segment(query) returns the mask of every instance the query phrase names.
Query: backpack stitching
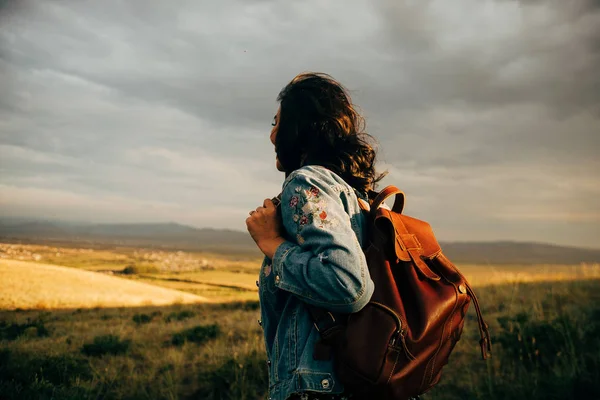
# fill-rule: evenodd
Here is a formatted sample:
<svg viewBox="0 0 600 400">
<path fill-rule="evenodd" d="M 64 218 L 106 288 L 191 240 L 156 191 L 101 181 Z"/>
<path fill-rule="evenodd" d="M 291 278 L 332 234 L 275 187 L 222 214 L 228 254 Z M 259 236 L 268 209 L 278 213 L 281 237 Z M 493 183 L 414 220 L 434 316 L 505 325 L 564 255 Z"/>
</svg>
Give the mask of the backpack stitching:
<svg viewBox="0 0 600 400">
<path fill-rule="evenodd" d="M 401 352 L 397 351 L 397 355 L 393 366 L 391 370 L 390 374 L 386 383 L 387 385 L 390 381 L 392 376 L 398 361 L 400 353 Z"/>
</svg>

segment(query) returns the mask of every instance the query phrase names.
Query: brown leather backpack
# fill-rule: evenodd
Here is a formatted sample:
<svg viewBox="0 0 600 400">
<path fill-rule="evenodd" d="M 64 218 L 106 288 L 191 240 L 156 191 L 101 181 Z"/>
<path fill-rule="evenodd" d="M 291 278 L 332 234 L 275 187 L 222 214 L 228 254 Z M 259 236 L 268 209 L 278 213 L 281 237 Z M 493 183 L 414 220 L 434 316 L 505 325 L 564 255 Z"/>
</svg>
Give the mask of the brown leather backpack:
<svg viewBox="0 0 600 400">
<path fill-rule="evenodd" d="M 322 338 L 313 351 L 315 359 L 328 359 L 333 351 L 338 375 L 347 388 L 358 397 L 403 400 L 425 393 L 439 381 L 442 370 L 461 335 L 467 310 L 472 299 L 476 311 L 481 338 L 480 343 L 484 361 L 491 352 L 491 342 L 487 324 L 483 320 L 476 296 L 465 278 L 444 255 L 428 223 L 403 215 L 404 193 L 394 186 L 388 186 L 379 193 L 369 193 L 370 207 L 361 203 L 362 211 L 368 214 L 370 243 L 363 247 L 370 273 L 375 285 L 375 291 L 369 303 L 359 312 L 344 316 L 334 315 L 322 309 L 308 306 Z M 392 209 L 380 207 L 387 198 L 396 195 Z"/>
</svg>

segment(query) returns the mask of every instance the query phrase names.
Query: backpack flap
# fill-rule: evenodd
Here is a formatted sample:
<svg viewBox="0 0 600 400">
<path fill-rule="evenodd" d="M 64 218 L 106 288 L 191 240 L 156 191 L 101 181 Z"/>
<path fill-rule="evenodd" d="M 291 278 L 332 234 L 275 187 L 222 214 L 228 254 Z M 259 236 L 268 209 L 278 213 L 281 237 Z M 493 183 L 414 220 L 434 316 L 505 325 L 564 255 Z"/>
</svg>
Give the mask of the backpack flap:
<svg viewBox="0 0 600 400">
<path fill-rule="evenodd" d="M 387 224 L 392 231 L 390 235 L 394 237 L 394 251 L 397 259 L 397 263 L 401 261 L 413 263 L 422 277 L 432 280 L 439 280 L 440 278 L 436 273 L 432 271 L 423 258 L 430 258 L 434 257 L 442 251 L 437 241 L 429 224 L 388 210 L 379 208 L 376 213 L 375 220 L 378 225 L 382 224 L 383 220 L 388 220 Z M 410 233 L 404 221 L 407 220 L 415 233 Z M 421 237 L 426 245 L 423 246 L 418 236 Z"/>
</svg>

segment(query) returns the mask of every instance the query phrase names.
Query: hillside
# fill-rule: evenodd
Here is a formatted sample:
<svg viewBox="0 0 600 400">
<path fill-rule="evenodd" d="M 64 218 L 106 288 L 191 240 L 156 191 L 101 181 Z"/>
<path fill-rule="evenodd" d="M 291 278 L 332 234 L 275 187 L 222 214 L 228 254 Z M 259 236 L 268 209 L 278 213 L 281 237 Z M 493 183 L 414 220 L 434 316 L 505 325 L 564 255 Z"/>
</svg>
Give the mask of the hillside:
<svg viewBox="0 0 600 400">
<path fill-rule="evenodd" d="M 258 250 L 248 233 L 240 231 L 199 228 L 173 223 L 133 224 L 72 224 L 36 221 L 0 220 L 0 240 L 29 243 L 44 242 L 82 244 L 98 244 L 114 246 L 149 247 L 168 249 L 194 251 L 209 251 L 228 254 L 239 253 L 258 255 Z M 501 241 L 499 242 L 442 242 L 441 246 L 447 256 L 454 262 L 484 264 L 565 264 L 600 263 L 600 249 L 587 249 L 538 243 Z"/>
<path fill-rule="evenodd" d="M 30 309 L 115 307 L 182 304 L 206 302 L 206 298 L 188 293 L 98 273 L 60 266 L 13 260 L 0 260 L 0 282 L 2 282 L 0 293 L 0 309 Z"/>
<path fill-rule="evenodd" d="M 29 242 L 44 241 L 67 242 L 78 242 L 125 246 L 143 246 L 187 250 L 246 253 L 256 252 L 256 247 L 250 236 L 245 232 L 229 230 L 220 230 L 208 228 L 196 228 L 174 223 L 116 224 L 70 224 L 51 222 L 34 221 L 19 223 L 0 221 L 0 238 L 6 240 L 20 239 Z"/>
<path fill-rule="evenodd" d="M 549 244 L 525 242 L 518 242 L 503 241 L 499 242 L 467 242 L 441 243 L 443 251 L 453 262 L 483 264 L 567 264 L 596 263 L 600 262 L 600 250 L 561 246 Z"/>
</svg>

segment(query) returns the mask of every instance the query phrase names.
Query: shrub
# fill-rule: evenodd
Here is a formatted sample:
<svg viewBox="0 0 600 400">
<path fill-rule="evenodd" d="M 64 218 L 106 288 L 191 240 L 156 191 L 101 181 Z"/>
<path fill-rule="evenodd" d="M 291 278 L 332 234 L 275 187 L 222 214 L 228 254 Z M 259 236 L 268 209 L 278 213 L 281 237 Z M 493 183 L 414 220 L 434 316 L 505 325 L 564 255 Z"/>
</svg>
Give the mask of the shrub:
<svg viewBox="0 0 600 400">
<path fill-rule="evenodd" d="M 131 341 L 127 340 L 121 341 L 120 337 L 115 335 L 102 335 L 94 338 L 93 343 L 83 344 L 81 352 L 89 356 L 101 356 L 107 354 L 115 355 L 127 353 L 130 349 Z"/>
<path fill-rule="evenodd" d="M 164 321 L 168 323 L 174 320 L 181 321 L 195 316 L 196 315 L 193 311 L 187 310 L 182 310 L 184 311 L 174 312 L 170 313 L 169 315 L 165 317 Z"/>
<path fill-rule="evenodd" d="M 26 386 L 37 380 L 47 381 L 53 385 L 70 385 L 74 380 L 81 379 L 89 379 L 93 376 L 89 363 L 86 359 L 69 354 L 53 355 L 34 355 L 22 352 L 15 352 L 8 349 L 2 349 L 0 352 L 0 380 L 7 381 Z"/>
<path fill-rule="evenodd" d="M 200 325 L 190 329 L 185 330 L 179 333 L 176 333 L 172 338 L 171 343 L 176 346 L 180 346 L 187 342 L 192 342 L 198 344 L 202 344 L 210 340 L 216 338 L 220 334 L 220 330 L 218 325 L 214 324 L 205 326 Z"/>
<path fill-rule="evenodd" d="M 32 322 L 28 321 L 27 323 L 23 324 L 12 323 L 8 324 L 8 323 L 4 321 L 0 321 L 0 340 L 15 340 L 19 337 L 26 334 L 28 336 L 46 337 L 50 335 L 49 330 L 45 327 L 44 322 L 38 319 Z"/>
<path fill-rule="evenodd" d="M 139 325 L 142 324 L 146 324 L 152 321 L 153 317 L 151 315 L 145 314 L 135 314 L 132 319 L 135 323 Z"/>
<path fill-rule="evenodd" d="M 157 273 L 160 271 L 154 266 L 142 265 L 138 265 L 133 264 L 126 266 L 121 272 L 122 274 L 129 275 L 149 273 Z"/>
<path fill-rule="evenodd" d="M 260 301 L 236 301 L 234 302 L 225 303 L 217 305 L 220 310 L 235 310 L 254 311 L 260 308 Z"/>
</svg>

